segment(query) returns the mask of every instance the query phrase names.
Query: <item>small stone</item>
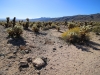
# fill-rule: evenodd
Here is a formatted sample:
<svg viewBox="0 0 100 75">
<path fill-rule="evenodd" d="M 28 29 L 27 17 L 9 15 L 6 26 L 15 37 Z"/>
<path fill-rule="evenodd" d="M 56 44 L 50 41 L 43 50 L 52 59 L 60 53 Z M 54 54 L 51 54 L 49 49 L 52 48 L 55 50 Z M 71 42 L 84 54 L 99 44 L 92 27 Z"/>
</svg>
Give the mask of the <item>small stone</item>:
<svg viewBox="0 0 100 75">
<path fill-rule="evenodd" d="M 14 54 L 16 54 L 18 50 L 14 50 L 13 53 Z"/>
<path fill-rule="evenodd" d="M 24 61 L 20 61 L 19 66 L 19 67 L 24 68 L 25 68 L 29 67 L 28 62 Z"/>
<path fill-rule="evenodd" d="M 64 46 L 59 46 L 59 48 L 62 48 Z"/>
<path fill-rule="evenodd" d="M 39 75 L 40 75 L 40 71 L 38 70 L 36 70 L 36 73 Z"/>
<path fill-rule="evenodd" d="M 32 62 L 32 58 L 27 58 L 27 62 L 31 62 L 30 63 Z"/>
<path fill-rule="evenodd" d="M 56 48 L 53 48 L 53 50 L 56 50 Z"/>
<path fill-rule="evenodd" d="M 53 52 L 55 52 L 56 48 L 53 48 Z"/>
<path fill-rule="evenodd" d="M 45 63 L 41 58 L 37 58 L 33 61 L 33 65 L 37 68 L 40 68 L 44 66 L 45 64 Z"/>
<path fill-rule="evenodd" d="M 16 58 L 17 57 L 13 55 L 9 55 L 11 56 L 8 56 L 8 59 Z"/>
<path fill-rule="evenodd" d="M 19 48 L 22 50 L 25 50 L 26 48 L 26 46 L 22 45 L 21 44 Z"/>
<path fill-rule="evenodd" d="M 6 56 L 4 54 L 0 54 L 0 58 L 2 56 Z"/>
<path fill-rule="evenodd" d="M 25 54 L 26 52 L 28 55 L 29 51 L 30 50 L 25 50 Z"/>
</svg>

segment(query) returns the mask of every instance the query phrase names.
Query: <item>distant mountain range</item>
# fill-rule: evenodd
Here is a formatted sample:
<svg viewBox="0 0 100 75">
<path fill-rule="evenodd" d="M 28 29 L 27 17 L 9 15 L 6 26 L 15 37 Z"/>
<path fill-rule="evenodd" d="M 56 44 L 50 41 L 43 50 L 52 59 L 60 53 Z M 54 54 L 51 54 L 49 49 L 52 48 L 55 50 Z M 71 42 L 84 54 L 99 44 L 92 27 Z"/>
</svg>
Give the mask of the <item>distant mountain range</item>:
<svg viewBox="0 0 100 75">
<path fill-rule="evenodd" d="M 96 21 L 100 21 L 100 13 L 97 13 L 97 14 L 83 15 L 79 15 L 71 16 L 67 16 L 55 18 L 49 18 L 43 17 L 34 19 L 30 19 L 31 22 L 38 21 L 45 21 L 43 22 L 47 21 L 45 22 L 50 21 L 73 21 L 71 20 L 78 21 L 91 21 L 89 20 Z M 24 20 L 25 22 L 25 19 L 16 19 L 19 20 Z M 1 20 L 6 20 L 4 19 L 0 19 Z"/>
<path fill-rule="evenodd" d="M 44 18 L 46 17 L 42 18 L 32 19 L 29 21 L 73 21 L 71 20 L 78 21 L 90 21 L 88 20 L 96 21 L 100 21 L 100 13 L 96 13 L 98 14 L 85 15 L 81 15 L 69 16 L 62 17 L 54 18 Z"/>
</svg>

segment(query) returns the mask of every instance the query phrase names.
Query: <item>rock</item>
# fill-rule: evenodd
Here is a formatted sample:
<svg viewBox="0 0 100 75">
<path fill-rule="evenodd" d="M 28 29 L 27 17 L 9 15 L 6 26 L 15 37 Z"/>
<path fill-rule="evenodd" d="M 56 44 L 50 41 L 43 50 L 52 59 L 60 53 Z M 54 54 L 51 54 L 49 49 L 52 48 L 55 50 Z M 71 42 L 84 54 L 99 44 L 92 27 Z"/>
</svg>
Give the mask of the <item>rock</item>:
<svg viewBox="0 0 100 75">
<path fill-rule="evenodd" d="M 27 62 L 32 63 L 32 58 L 27 58 Z"/>
<path fill-rule="evenodd" d="M 20 61 L 19 66 L 19 68 L 25 68 L 29 67 L 28 62 L 26 61 Z"/>
<path fill-rule="evenodd" d="M 16 54 L 18 51 L 19 50 L 15 50 L 14 49 L 13 54 Z"/>
<path fill-rule="evenodd" d="M 22 50 L 25 50 L 26 48 L 26 46 L 22 45 L 21 44 L 19 48 Z"/>
<path fill-rule="evenodd" d="M 59 48 L 62 48 L 64 46 L 59 46 Z"/>
<path fill-rule="evenodd" d="M 55 52 L 56 48 L 53 48 L 53 52 Z"/>
<path fill-rule="evenodd" d="M 53 48 L 53 50 L 56 50 L 56 48 Z"/>
<path fill-rule="evenodd" d="M 5 55 L 1 53 L 0 56 L 1 58 L 1 56 L 5 56 Z"/>
<path fill-rule="evenodd" d="M 8 55 L 8 59 L 16 58 L 16 56 L 12 54 L 9 56 Z"/>
<path fill-rule="evenodd" d="M 40 71 L 38 70 L 36 70 L 36 73 L 39 75 L 40 75 Z"/>
<path fill-rule="evenodd" d="M 26 52 L 28 55 L 29 51 L 30 50 L 25 50 L 25 54 Z"/>
<path fill-rule="evenodd" d="M 44 66 L 45 64 L 45 63 L 41 58 L 37 58 L 33 61 L 33 65 L 37 68 L 40 68 Z"/>
</svg>

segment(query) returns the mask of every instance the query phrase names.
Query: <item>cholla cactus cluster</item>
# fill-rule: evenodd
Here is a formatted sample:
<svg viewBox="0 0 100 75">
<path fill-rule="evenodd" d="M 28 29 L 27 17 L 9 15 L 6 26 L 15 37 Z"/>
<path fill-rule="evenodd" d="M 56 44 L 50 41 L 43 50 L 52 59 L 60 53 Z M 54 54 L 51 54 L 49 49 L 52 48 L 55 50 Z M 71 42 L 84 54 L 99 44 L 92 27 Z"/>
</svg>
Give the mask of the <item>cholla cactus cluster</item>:
<svg viewBox="0 0 100 75">
<path fill-rule="evenodd" d="M 11 27 L 7 29 L 8 35 L 9 33 L 9 37 L 20 37 L 20 36 L 23 32 L 23 27 L 19 25 L 15 25 L 14 27 Z"/>
<path fill-rule="evenodd" d="M 70 42 L 81 42 L 87 39 L 81 39 L 83 38 L 90 37 L 88 36 L 87 36 L 89 32 L 93 31 L 94 32 L 97 34 L 100 34 L 100 23 L 91 21 L 89 22 L 90 21 L 84 22 L 77 22 L 73 21 L 69 22 L 68 21 L 58 22 L 50 22 L 52 21 L 46 22 L 30 22 L 29 18 L 26 18 L 26 22 L 24 19 L 24 21 L 22 20 L 21 22 L 21 19 L 18 23 L 16 20 L 16 18 L 15 16 L 11 22 L 10 17 L 7 17 L 6 20 L 6 22 L 0 22 L 0 25 L 2 25 L 6 27 L 7 29 L 8 27 L 7 31 L 9 35 L 9 36 L 14 37 L 20 36 L 23 32 L 23 29 L 29 29 L 36 33 L 38 33 L 42 30 L 44 30 L 55 29 L 59 32 L 61 28 L 59 27 L 63 27 L 67 29 L 67 30 L 66 32 L 62 34 L 62 38 L 63 38 L 69 41 Z M 77 37 L 77 41 L 76 39 Z M 9 27 L 11 28 L 8 28 Z"/>
<path fill-rule="evenodd" d="M 76 27 L 72 28 L 66 32 L 62 34 L 62 38 L 66 40 L 65 41 L 69 42 L 70 43 L 83 43 L 87 41 L 89 41 L 89 36 L 88 35 L 91 29 L 91 27 L 89 26 L 83 26 L 79 27 Z"/>
</svg>

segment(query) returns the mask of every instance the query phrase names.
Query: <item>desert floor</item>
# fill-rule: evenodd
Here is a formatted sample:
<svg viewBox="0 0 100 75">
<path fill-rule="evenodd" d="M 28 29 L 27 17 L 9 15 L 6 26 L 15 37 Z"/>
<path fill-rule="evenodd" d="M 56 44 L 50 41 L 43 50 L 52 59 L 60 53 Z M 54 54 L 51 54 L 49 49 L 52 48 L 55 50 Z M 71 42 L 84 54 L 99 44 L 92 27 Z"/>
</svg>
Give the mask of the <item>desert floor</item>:
<svg viewBox="0 0 100 75">
<path fill-rule="evenodd" d="M 51 29 L 44 31 L 41 30 L 39 34 L 35 34 L 30 30 L 24 30 L 23 34 L 22 35 L 23 38 L 17 39 L 7 38 L 8 35 L 5 28 L 2 26 L 0 26 L 0 75 L 100 75 L 100 35 L 95 35 L 94 33 L 90 33 L 91 38 L 91 42 L 87 45 L 68 45 L 66 42 L 59 38 L 60 37 L 61 37 L 62 32 L 66 30 L 66 28 L 62 27 L 60 32 L 59 32 L 55 29 Z M 19 69 L 19 64 L 21 60 L 25 60 L 30 57 L 33 59 L 37 57 L 42 57 L 47 58 L 47 64 L 43 67 L 40 69 L 35 69 L 35 68 L 32 63 L 28 63 L 30 67 L 22 68 L 21 72 Z M 21 47 L 18 46 L 23 46 L 23 49 L 21 49 Z"/>
</svg>

